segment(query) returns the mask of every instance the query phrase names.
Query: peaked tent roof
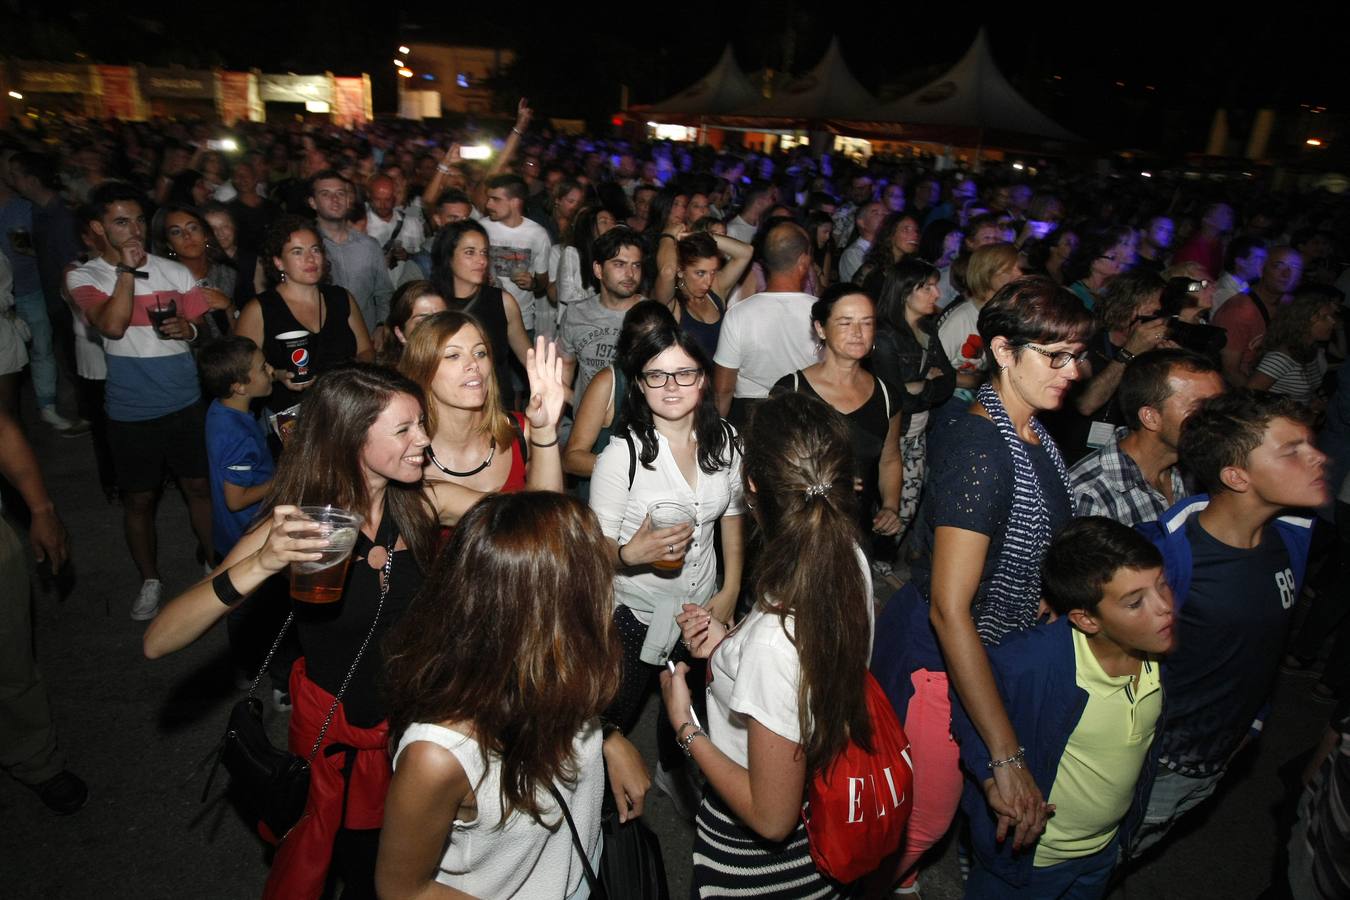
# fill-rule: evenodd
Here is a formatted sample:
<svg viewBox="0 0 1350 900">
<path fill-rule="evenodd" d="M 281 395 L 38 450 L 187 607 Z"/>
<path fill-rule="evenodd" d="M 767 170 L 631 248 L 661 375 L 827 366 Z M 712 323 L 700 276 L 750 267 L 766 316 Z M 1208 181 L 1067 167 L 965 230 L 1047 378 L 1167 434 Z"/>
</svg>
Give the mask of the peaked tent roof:
<svg viewBox="0 0 1350 900">
<path fill-rule="evenodd" d="M 731 111 L 736 116 L 783 118 L 798 120 L 815 120 L 857 118 L 874 118 L 879 104 L 850 72 L 841 52 L 838 39 L 834 36 L 821 60 L 806 74 L 790 82 L 770 98 L 756 98 L 756 102 Z"/>
<path fill-rule="evenodd" d="M 1000 71 L 991 54 L 985 30 L 982 26 L 965 55 L 948 71 L 923 87 L 876 110 L 869 119 L 916 124 L 952 126 L 1028 134 L 1064 141 L 1083 141 L 1080 137 L 1063 128 L 1033 106 L 1015 90 Z"/>
<path fill-rule="evenodd" d="M 703 78 L 676 94 L 661 102 L 642 108 L 645 113 L 661 113 L 707 115 L 724 114 L 753 103 L 762 98 L 760 94 L 736 63 L 731 44 L 728 43 L 718 61 Z"/>
</svg>

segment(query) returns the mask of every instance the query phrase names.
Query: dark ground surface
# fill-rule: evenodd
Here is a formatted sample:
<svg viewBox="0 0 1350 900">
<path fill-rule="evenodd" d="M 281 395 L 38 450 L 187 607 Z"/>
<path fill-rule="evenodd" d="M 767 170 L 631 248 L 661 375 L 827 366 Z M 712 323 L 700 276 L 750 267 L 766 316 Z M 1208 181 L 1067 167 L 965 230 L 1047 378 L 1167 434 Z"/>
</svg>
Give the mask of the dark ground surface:
<svg viewBox="0 0 1350 900">
<path fill-rule="evenodd" d="M 198 804 L 207 771 L 200 765 L 219 739 L 229 705 L 242 694 L 233 687 L 223 626 L 174 656 L 150 663 L 140 653 L 142 626 L 127 617 L 139 583 L 122 538 L 120 507 L 107 505 L 98 485 L 88 438 L 62 439 L 40 424 L 28 430 L 41 459 L 48 486 L 73 540 L 73 575 L 63 594 L 54 586 L 39 587 L 35 595 L 37 648 L 70 767 L 90 783 L 88 807 L 70 818 L 53 817 L 30 791 L 0 775 L 0 898 L 246 898 L 259 896 L 266 872 L 264 846 L 227 803 Z M 1256 898 L 1268 887 L 1279 842 L 1274 810 L 1285 794 L 1278 769 L 1313 746 L 1330 711 L 1310 698 L 1311 679 L 1282 676 L 1264 738 L 1240 760 L 1215 800 L 1196 812 L 1110 896 L 1114 898 Z M 166 599 L 200 577 L 183 501 L 167 493 L 158 520 Z M 661 837 L 673 898 L 686 898 L 692 833 L 663 795 L 649 794 L 647 820 Z M 952 841 L 922 880 L 924 900 L 945 900 L 962 895 Z M 658 704 L 652 701 L 634 737 L 649 761 L 654 761 L 653 726 Z M 284 717 L 273 713 L 272 724 L 279 744 L 284 736 Z"/>
</svg>

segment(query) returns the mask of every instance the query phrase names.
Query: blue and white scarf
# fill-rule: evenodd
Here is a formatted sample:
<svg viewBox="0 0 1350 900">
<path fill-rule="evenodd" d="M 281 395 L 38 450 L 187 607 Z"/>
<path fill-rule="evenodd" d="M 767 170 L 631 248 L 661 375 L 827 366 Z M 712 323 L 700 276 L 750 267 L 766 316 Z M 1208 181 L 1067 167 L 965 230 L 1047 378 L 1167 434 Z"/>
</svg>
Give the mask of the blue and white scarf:
<svg viewBox="0 0 1350 900">
<path fill-rule="evenodd" d="M 1036 620 L 1041 596 L 1041 565 L 1053 535 L 1045 497 L 1047 489 L 1061 488 L 1067 498 L 1071 496 L 1064 462 L 1052 438 L 1037 419 L 1031 417 L 1030 424 L 1060 477 L 1057 485 L 1045 486 L 1040 483 L 1025 444 L 1019 436 L 995 389 L 987 381 L 979 390 L 977 399 L 997 428 L 1011 455 L 1015 479 L 1012 505 L 1003 532 L 1003 541 L 992 577 L 980 606 L 974 610 L 977 630 L 986 645 L 996 645 L 1007 635 L 1031 627 Z"/>
</svg>

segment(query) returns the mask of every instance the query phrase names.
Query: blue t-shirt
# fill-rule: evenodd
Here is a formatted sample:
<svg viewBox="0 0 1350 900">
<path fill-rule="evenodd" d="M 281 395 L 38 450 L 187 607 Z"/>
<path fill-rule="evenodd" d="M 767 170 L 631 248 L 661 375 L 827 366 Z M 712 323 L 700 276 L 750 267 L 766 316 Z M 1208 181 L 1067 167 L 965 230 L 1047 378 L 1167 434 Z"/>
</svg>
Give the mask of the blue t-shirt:
<svg viewBox="0 0 1350 900">
<path fill-rule="evenodd" d="M 266 433 L 260 422 L 251 415 L 226 406 L 215 399 L 207 410 L 205 427 L 212 509 L 213 542 L 216 552 L 223 556 L 231 550 L 257 514 L 258 503 L 237 511 L 230 511 L 225 504 L 224 486 L 226 482 L 242 487 L 252 487 L 265 483 L 273 477 L 275 466 L 266 442 Z"/>
<path fill-rule="evenodd" d="M 1164 765 L 1196 778 L 1220 771 L 1249 729 L 1271 693 L 1298 589 L 1287 546 L 1273 525 L 1267 526 L 1259 546 L 1249 550 L 1225 545 L 1203 530 L 1196 515 L 1183 525 L 1192 554 L 1191 582 L 1175 626 L 1176 646 L 1163 665 L 1163 683 L 1168 699 L 1162 749 Z"/>
</svg>

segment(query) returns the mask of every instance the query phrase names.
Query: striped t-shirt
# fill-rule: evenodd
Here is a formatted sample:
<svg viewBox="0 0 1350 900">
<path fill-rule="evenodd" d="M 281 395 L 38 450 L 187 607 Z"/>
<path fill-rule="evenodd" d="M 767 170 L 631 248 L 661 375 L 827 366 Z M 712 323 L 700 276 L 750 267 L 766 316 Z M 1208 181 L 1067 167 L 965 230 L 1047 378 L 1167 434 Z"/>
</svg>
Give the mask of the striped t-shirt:
<svg viewBox="0 0 1350 900">
<path fill-rule="evenodd" d="M 134 302 L 129 324 L 121 338 L 102 337 L 107 361 L 106 410 L 110 419 L 117 421 L 142 421 L 165 416 L 196 403 L 200 397 L 198 374 L 188 342 L 160 339 L 152 324 L 148 310 L 175 302 L 179 317 L 196 321 L 209 311 L 205 294 L 186 266 L 151 254 L 141 267 L 150 277 L 134 279 Z M 85 313 L 110 299 L 118 276 L 114 266 L 99 256 L 67 274 L 67 287 L 75 303 Z"/>
<path fill-rule="evenodd" d="M 1315 396 L 1327 371 L 1327 363 L 1323 352 L 1319 347 L 1314 358 L 1306 362 L 1300 362 L 1280 351 L 1265 352 L 1255 370 L 1272 378 L 1274 382 L 1268 390 L 1272 393 L 1306 403 Z"/>
</svg>

